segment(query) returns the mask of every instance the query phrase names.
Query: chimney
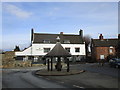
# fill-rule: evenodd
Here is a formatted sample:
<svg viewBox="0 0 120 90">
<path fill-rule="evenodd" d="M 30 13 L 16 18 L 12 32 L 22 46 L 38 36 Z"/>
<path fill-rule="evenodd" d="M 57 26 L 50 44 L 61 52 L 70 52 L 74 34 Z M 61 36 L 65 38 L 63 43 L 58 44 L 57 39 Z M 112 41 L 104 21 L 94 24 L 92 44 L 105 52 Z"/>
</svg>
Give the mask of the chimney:
<svg viewBox="0 0 120 90">
<path fill-rule="evenodd" d="M 83 36 L 83 30 L 80 29 L 79 34 L 82 38 Z"/>
<path fill-rule="evenodd" d="M 63 32 L 60 32 L 60 34 L 63 34 Z"/>
<path fill-rule="evenodd" d="M 102 40 L 103 40 L 103 36 L 104 35 L 100 34 L 99 39 Z"/>
<path fill-rule="evenodd" d="M 34 29 L 32 27 L 31 32 L 31 42 L 32 44 L 33 38 Z"/>
<path fill-rule="evenodd" d="M 120 41 L 120 34 L 118 34 L 118 38 Z"/>
</svg>

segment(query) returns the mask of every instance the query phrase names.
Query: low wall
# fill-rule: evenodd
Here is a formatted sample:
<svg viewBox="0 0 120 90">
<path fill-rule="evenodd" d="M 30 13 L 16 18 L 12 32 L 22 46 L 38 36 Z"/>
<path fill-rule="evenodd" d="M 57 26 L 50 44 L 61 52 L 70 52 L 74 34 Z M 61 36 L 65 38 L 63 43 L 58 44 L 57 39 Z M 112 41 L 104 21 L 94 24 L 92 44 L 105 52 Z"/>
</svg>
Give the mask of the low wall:
<svg viewBox="0 0 120 90">
<path fill-rule="evenodd" d="M 14 67 L 31 67 L 32 65 L 31 66 L 31 61 L 29 60 L 27 61 L 15 61 L 14 63 Z"/>
</svg>

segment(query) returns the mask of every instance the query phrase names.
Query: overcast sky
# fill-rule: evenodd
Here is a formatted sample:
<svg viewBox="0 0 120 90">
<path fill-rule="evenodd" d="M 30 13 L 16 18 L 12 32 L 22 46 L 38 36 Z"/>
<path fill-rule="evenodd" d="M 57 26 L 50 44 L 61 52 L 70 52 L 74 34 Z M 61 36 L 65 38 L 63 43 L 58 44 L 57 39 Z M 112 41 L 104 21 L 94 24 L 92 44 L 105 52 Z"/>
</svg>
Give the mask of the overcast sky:
<svg viewBox="0 0 120 90">
<path fill-rule="evenodd" d="M 58 33 L 63 32 L 69 34 L 67 33 L 74 34 L 78 34 L 79 30 L 82 29 L 84 33 L 84 35 L 89 35 L 93 38 L 98 38 L 98 36 L 101 32 L 104 36 L 104 38 L 116 38 L 118 33 L 118 3 L 116 2 L 15 2 L 5 2 L 3 3 L 2 4 L 2 30 L 3 42 L 2 40 L 3 45 L 3 49 L 10 50 L 14 48 L 16 44 L 17 45 L 20 45 L 20 48 L 23 48 L 29 46 L 30 42 L 30 36 L 31 28 L 34 28 L 34 32 L 41 33 Z"/>
</svg>

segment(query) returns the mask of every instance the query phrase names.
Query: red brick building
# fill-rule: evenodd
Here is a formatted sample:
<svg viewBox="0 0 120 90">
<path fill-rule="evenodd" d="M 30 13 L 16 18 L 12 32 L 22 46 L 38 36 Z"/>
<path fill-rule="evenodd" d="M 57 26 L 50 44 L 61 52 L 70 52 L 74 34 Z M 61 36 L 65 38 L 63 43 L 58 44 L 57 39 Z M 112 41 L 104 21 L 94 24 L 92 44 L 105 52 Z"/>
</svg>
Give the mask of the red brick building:
<svg viewBox="0 0 120 90">
<path fill-rule="evenodd" d="M 106 60 L 111 56 L 115 56 L 116 54 L 116 48 L 118 44 L 118 39 L 117 38 L 115 39 L 104 39 L 102 34 L 100 34 L 99 39 L 92 39 L 91 42 L 91 50 L 92 60 L 97 60 L 98 61 L 104 59 L 102 60 Z"/>
</svg>

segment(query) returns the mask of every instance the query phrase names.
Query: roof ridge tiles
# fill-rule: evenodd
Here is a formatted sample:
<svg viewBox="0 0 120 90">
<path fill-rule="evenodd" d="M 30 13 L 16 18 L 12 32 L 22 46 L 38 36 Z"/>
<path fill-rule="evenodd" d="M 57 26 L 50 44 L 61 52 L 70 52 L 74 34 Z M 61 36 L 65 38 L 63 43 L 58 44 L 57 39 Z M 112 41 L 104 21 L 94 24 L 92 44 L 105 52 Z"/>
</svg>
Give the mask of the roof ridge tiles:
<svg viewBox="0 0 120 90">
<path fill-rule="evenodd" d="M 39 34 L 44 35 L 48 34 L 51 35 L 61 35 L 61 34 L 57 34 L 49 33 L 33 33 L 35 34 Z M 62 34 L 63 35 L 69 35 L 74 36 L 72 35 L 79 36 L 78 34 Z"/>
</svg>

